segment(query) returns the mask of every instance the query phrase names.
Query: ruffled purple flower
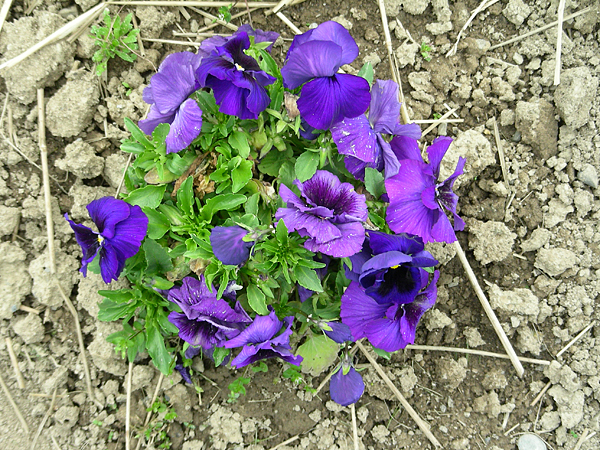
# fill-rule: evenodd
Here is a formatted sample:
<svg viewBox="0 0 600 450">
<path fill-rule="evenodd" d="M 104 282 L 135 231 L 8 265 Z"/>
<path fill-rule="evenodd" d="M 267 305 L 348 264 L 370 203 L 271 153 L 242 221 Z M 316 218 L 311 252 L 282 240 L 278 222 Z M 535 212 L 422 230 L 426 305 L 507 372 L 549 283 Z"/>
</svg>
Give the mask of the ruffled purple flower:
<svg viewBox="0 0 600 450">
<path fill-rule="evenodd" d="M 362 251 L 351 257 L 352 269 L 346 268 L 346 278 L 359 283 L 365 290 L 366 294 L 372 297 L 377 302 L 381 304 L 387 304 L 392 302 L 402 304 L 412 302 L 417 294 L 423 287 L 421 273 L 422 267 L 433 267 L 439 263 L 429 252 L 425 251 L 422 239 L 417 236 L 404 234 L 392 235 L 374 231 L 369 231 L 368 236 L 363 245 Z"/>
<path fill-rule="evenodd" d="M 352 281 L 341 298 L 341 317 L 343 322 L 349 326 L 355 339 L 367 338 L 374 347 L 390 352 L 396 351 L 414 343 L 416 328 L 420 319 L 425 312 L 435 304 L 437 293 L 437 288 L 436 284 L 439 277 L 439 272 L 435 271 L 432 280 L 426 288 L 416 296 L 412 302 L 403 304 L 397 302 L 379 303 L 372 297 L 366 293 L 364 288 L 357 282 Z M 427 271 L 421 270 L 422 285 L 427 285 L 428 275 Z"/>
<path fill-rule="evenodd" d="M 75 233 L 75 237 L 83 252 L 82 265 L 80 271 L 85 277 L 87 273 L 87 266 L 98 254 L 101 275 L 105 283 L 109 283 L 113 280 L 117 280 L 125 266 L 126 260 L 137 253 L 146 235 L 148 226 L 148 219 L 139 206 L 134 206 L 112 197 L 104 197 L 90 203 L 87 208 L 91 218 L 98 230 L 98 233 L 85 226 L 75 223 L 65 214 L 67 220 Z"/>
<path fill-rule="evenodd" d="M 150 135 L 159 124 L 166 123 L 170 124 L 170 130 L 165 140 L 167 153 L 179 152 L 189 146 L 200 133 L 202 124 L 202 111 L 195 100 L 188 97 L 201 87 L 195 74 L 200 64 L 201 56 L 190 52 L 179 52 L 167 56 L 160 66 L 157 73 L 151 77 L 150 85 L 144 89 L 143 98 L 145 102 L 151 105 L 147 118 L 138 122 L 140 129 Z"/>
<path fill-rule="evenodd" d="M 349 357 L 345 357 L 338 371 L 331 377 L 330 384 L 330 396 L 333 401 L 343 406 L 348 406 L 357 402 L 363 394 L 365 387 L 362 377 L 352 366 L 352 362 Z"/>
<path fill-rule="evenodd" d="M 421 130 L 417 124 L 411 124 L 403 125 L 399 123 L 400 109 L 401 104 L 398 99 L 398 84 L 391 80 L 377 80 L 371 90 L 369 113 L 368 117 L 364 114 L 354 118 L 346 118 L 331 127 L 332 138 L 337 145 L 339 154 L 346 155 L 345 164 L 349 172 L 356 178 L 364 181 L 366 167 L 370 167 L 379 171 L 384 171 L 386 179 L 397 174 L 399 169 L 399 162 L 389 143 L 384 140 L 383 134 L 408 136 L 415 139 L 421 139 Z"/>
<path fill-rule="evenodd" d="M 295 89 L 303 85 L 297 105 L 302 117 L 312 127 L 322 130 L 327 130 L 335 123 L 345 118 L 357 117 L 366 111 L 370 99 L 368 82 L 363 78 L 347 74 L 337 74 L 342 65 L 351 63 L 358 56 L 359 50 L 357 44 L 345 28 L 336 22 L 330 21 L 321 24 L 316 28 L 295 37 L 288 52 L 285 66 L 281 70 L 284 86 L 289 89 Z"/>
<path fill-rule="evenodd" d="M 179 337 L 194 347 L 200 347 L 209 352 L 216 347 L 220 347 L 227 340 L 239 334 L 242 329 L 252 321 L 239 303 L 232 309 L 226 301 L 222 299 L 217 300 L 217 291 L 213 286 L 212 293 L 208 288 L 203 275 L 200 280 L 190 277 L 184 278 L 181 286 L 172 288 L 168 295 L 168 300 L 181 307 L 182 313 L 171 312 L 167 319 L 179 329 Z"/>
<path fill-rule="evenodd" d="M 247 260 L 249 256 L 254 243 L 253 241 L 247 242 L 242 239 L 248 234 L 248 231 L 238 225 L 226 227 L 216 227 L 211 230 L 210 239 L 211 244 L 215 257 L 224 264 L 229 265 L 241 265 Z"/>
<path fill-rule="evenodd" d="M 281 184 L 279 194 L 283 201 L 287 203 L 287 207 L 278 209 L 275 216 L 276 220 L 283 219 L 288 230 L 292 231 L 296 230 L 303 237 L 309 238 L 304 244 L 305 248 L 315 253 L 319 252 L 334 257 L 346 257 L 351 256 L 360 251 L 365 237 L 365 232 L 362 224 L 367 218 L 367 209 L 364 195 L 357 194 L 350 183 L 341 183 L 336 176 L 326 171 L 318 170 L 312 178 L 302 183 L 297 180 L 293 181 L 302 194 L 302 200 L 286 186 Z"/>
<path fill-rule="evenodd" d="M 455 230 L 464 230 L 464 222 L 456 213 L 458 197 L 453 191 L 453 186 L 457 177 L 462 174 L 466 159 L 460 157 L 455 172 L 443 182 L 439 182 L 440 163 L 453 139 L 444 136 L 438 137 L 427 150 L 429 161 L 429 165 L 423 162 L 416 140 L 404 136 L 394 138 L 390 143 L 401 164 L 398 174 L 386 180 L 385 184 L 390 203 L 387 209 L 386 219 L 390 229 L 397 233 L 406 233 L 418 235 L 426 242 L 445 242 L 450 243 L 456 240 Z M 453 226 L 446 214 L 448 210 L 453 216 L 454 224 Z"/>
<path fill-rule="evenodd" d="M 239 32 L 221 46 L 214 49 L 210 55 L 202 59 L 201 63 L 196 72 L 199 83 L 203 86 L 211 88 L 222 113 L 236 116 L 242 119 L 256 119 L 260 113 L 266 109 L 270 103 L 270 98 L 264 87 L 276 81 L 274 77 L 261 70 L 257 61 L 243 52 L 251 46 L 247 32 Z"/>
<path fill-rule="evenodd" d="M 256 316 L 253 322 L 247 328 L 234 338 L 225 343 L 224 348 L 233 348 L 242 347 L 241 352 L 231 362 L 232 366 L 239 368 L 246 366 L 260 360 L 277 357 L 293 365 L 301 365 L 302 357 L 293 355 L 289 342 L 293 317 L 286 317 L 280 321 L 273 310 L 268 316 Z"/>
</svg>

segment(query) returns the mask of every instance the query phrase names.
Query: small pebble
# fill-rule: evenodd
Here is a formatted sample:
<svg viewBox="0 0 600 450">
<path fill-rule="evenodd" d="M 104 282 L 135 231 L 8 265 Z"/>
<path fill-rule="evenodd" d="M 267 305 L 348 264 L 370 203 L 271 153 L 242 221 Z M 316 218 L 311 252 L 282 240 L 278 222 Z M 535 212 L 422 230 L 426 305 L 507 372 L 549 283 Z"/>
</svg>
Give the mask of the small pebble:
<svg viewBox="0 0 600 450">
<path fill-rule="evenodd" d="M 598 188 L 599 181 L 598 180 L 598 175 L 595 167 L 588 163 L 583 166 L 582 170 L 579 171 L 577 176 L 580 181 L 589 186 L 595 189 Z"/>
<path fill-rule="evenodd" d="M 518 450 L 546 450 L 546 446 L 544 442 L 537 435 L 531 434 L 523 434 L 519 439 L 517 443 Z"/>
</svg>

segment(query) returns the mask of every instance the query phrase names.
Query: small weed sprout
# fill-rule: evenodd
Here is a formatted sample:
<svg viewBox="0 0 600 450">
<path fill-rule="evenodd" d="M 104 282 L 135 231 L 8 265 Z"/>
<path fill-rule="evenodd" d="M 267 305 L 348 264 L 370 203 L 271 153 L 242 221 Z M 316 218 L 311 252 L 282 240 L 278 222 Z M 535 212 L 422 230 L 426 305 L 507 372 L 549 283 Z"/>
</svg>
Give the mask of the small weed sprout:
<svg viewBox="0 0 600 450">
<path fill-rule="evenodd" d="M 149 444 L 154 444 L 156 448 L 165 449 L 170 449 L 172 444 L 167 434 L 168 425 L 177 417 L 177 414 L 172 407 L 170 407 L 161 399 L 157 399 L 148 410 L 158 415 L 155 420 L 154 418 L 141 433 L 142 434 L 135 437 L 139 439 L 143 436 Z"/>
<path fill-rule="evenodd" d="M 243 377 L 243 376 L 230 383 L 228 387 L 230 391 L 229 396 L 227 400 L 228 403 L 235 403 L 241 395 L 245 395 L 246 393 L 245 385 L 249 384 L 251 378 Z"/>
<path fill-rule="evenodd" d="M 422 43 L 420 49 L 421 56 L 422 56 L 424 60 L 428 62 L 432 59 L 429 53 L 432 49 L 427 43 Z"/>
<path fill-rule="evenodd" d="M 134 53 L 138 48 L 136 40 L 139 29 L 134 29 L 131 23 L 132 19 L 132 13 L 129 13 L 122 21 L 118 14 L 111 18 L 109 10 L 105 9 L 103 15 L 104 26 L 94 25 L 90 31 L 95 39 L 95 44 L 101 48 L 95 52 L 92 59 L 96 64 L 96 73 L 99 77 L 106 71 L 108 61 L 116 56 L 128 62 L 135 62 L 137 55 Z"/>
<path fill-rule="evenodd" d="M 230 12 L 233 5 L 231 4 L 227 6 L 221 6 L 218 10 L 218 19 L 227 23 L 231 23 L 230 22 L 232 18 L 231 12 Z M 216 20 L 212 21 L 216 23 Z"/>
</svg>

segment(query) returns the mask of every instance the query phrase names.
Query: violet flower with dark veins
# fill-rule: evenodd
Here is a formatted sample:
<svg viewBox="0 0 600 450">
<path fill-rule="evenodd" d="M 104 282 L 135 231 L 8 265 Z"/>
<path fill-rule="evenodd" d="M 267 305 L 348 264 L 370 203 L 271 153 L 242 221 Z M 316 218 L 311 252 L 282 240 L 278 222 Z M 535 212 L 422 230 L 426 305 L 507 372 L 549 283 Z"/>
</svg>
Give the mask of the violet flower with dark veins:
<svg viewBox="0 0 600 450">
<path fill-rule="evenodd" d="M 365 387 L 362 377 L 355 369 L 352 364 L 351 357 L 345 356 L 339 369 L 331 378 L 330 383 L 330 396 L 333 401 L 343 406 L 348 406 L 357 402 L 363 394 Z"/>
<path fill-rule="evenodd" d="M 139 129 L 150 135 L 159 124 L 166 123 L 170 124 L 170 130 L 165 140 L 167 153 L 179 152 L 189 146 L 200 133 L 202 124 L 202 111 L 197 103 L 190 95 L 200 88 L 195 73 L 200 64 L 201 56 L 190 52 L 179 52 L 167 56 L 160 66 L 157 73 L 151 77 L 150 85 L 145 88 L 143 94 L 143 100 L 151 105 L 147 118 L 138 122 Z"/>
<path fill-rule="evenodd" d="M 355 339 L 367 338 L 374 347 L 390 352 L 396 351 L 414 343 L 416 328 L 420 319 L 425 312 L 435 304 L 437 293 L 436 284 L 440 273 L 436 270 L 430 283 L 422 292 L 418 293 L 411 303 L 401 303 L 393 301 L 386 303 L 379 303 L 372 297 L 366 293 L 364 288 L 357 282 L 353 281 L 343 294 L 341 301 L 341 315 L 342 322 L 348 325 Z M 425 270 L 419 269 L 422 278 L 421 285 L 427 284 L 429 274 Z"/>
<path fill-rule="evenodd" d="M 250 232 L 237 225 L 226 227 L 215 227 L 211 230 L 210 239 L 211 244 L 215 257 L 224 264 L 229 265 L 241 265 L 247 260 L 250 255 L 251 250 L 254 244 L 254 241 L 247 242 L 242 239 Z"/>
<path fill-rule="evenodd" d="M 210 55 L 204 58 L 196 72 L 197 77 L 201 86 L 211 88 L 222 113 L 236 116 L 242 119 L 256 119 L 260 113 L 268 107 L 271 101 L 265 87 L 275 82 L 276 78 L 261 70 L 257 61 L 244 53 L 250 46 L 248 34 L 240 31 L 222 46 L 215 48 Z"/>
<path fill-rule="evenodd" d="M 387 211 L 386 220 L 391 230 L 397 233 L 408 233 L 418 235 L 426 242 L 443 242 L 450 243 L 456 241 L 455 231 L 464 229 L 464 222 L 456 213 L 458 197 L 453 191 L 453 185 L 457 177 L 462 174 L 466 159 L 460 157 L 454 173 L 443 182 L 439 182 L 440 167 L 441 161 L 452 141 L 451 138 L 442 136 L 435 139 L 428 148 L 429 164 L 426 164 L 423 160 L 416 140 L 406 137 L 396 137 L 389 143 L 400 161 L 400 168 L 398 174 L 384 181 L 390 202 Z M 446 214 L 448 210 L 453 216 L 454 224 L 453 226 Z"/>
<path fill-rule="evenodd" d="M 417 236 L 404 234 L 391 235 L 375 231 L 369 231 L 368 236 L 363 245 L 362 251 L 350 257 L 353 269 L 346 268 L 346 279 L 358 282 L 365 289 L 367 294 L 381 304 L 386 304 L 391 302 L 404 304 L 412 302 L 417 294 L 423 287 L 420 272 L 424 267 L 433 267 L 439 263 L 429 252 L 424 250 L 423 240 Z"/>
<path fill-rule="evenodd" d="M 367 210 L 365 196 L 356 193 L 352 185 L 348 183 L 341 183 L 337 177 L 329 172 L 319 169 L 312 178 L 302 183 L 297 180 L 293 181 L 302 194 L 302 200 L 286 186 L 282 184 L 278 195 L 287 203 L 287 208 L 280 208 L 275 215 L 276 220 L 283 219 L 288 231 L 297 231 L 303 237 L 309 238 L 304 244 L 305 248 L 315 253 L 319 252 L 334 257 L 346 257 L 351 256 L 360 251 L 365 237 L 365 232 L 362 224 L 367 218 Z"/>
<path fill-rule="evenodd" d="M 285 317 L 282 322 L 278 318 L 273 310 L 268 316 L 261 316 L 257 315 L 252 323 L 244 330 L 239 335 L 225 343 L 224 348 L 232 348 L 243 347 L 238 356 L 232 360 L 231 364 L 236 368 L 241 368 L 260 360 L 277 357 L 293 365 L 300 365 L 303 358 L 300 356 L 294 356 L 289 343 L 289 339 L 292 332 L 291 328 L 293 320 L 293 316 Z"/>
<path fill-rule="evenodd" d="M 217 291 L 213 285 L 212 292 L 208 289 L 203 275 L 200 280 L 190 277 L 184 277 L 181 287 L 173 287 L 168 294 L 168 300 L 181 307 L 182 313 L 172 311 L 167 319 L 179 329 L 179 337 L 193 346 L 200 347 L 209 352 L 216 347 L 220 347 L 227 340 L 239 334 L 244 327 L 252 321 L 238 301 L 233 309 L 224 299 L 216 300 Z"/>
<path fill-rule="evenodd" d="M 146 235 L 148 226 L 148 219 L 139 206 L 134 206 L 113 197 L 104 197 L 90 203 L 87 208 L 92 220 L 97 225 L 98 233 L 85 226 L 75 223 L 65 214 L 67 220 L 75 233 L 75 237 L 83 252 L 82 265 L 80 271 L 85 277 L 87 273 L 87 266 L 98 254 L 101 275 L 104 282 L 109 283 L 113 280 L 117 280 L 125 266 L 126 260 L 137 253 Z"/>
<path fill-rule="evenodd" d="M 353 75 L 337 73 L 342 65 L 351 63 L 358 56 L 359 50 L 357 44 L 346 29 L 337 22 L 330 21 L 321 24 L 316 28 L 295 37 L 288 52 L 285 66 L 281 70 L 284 86 L 289 89 L 295 89 L 303 85 L 297 105 L 303 119 L 312 127 L 322 130 L 327 130 L 334 124 L 344 118 L 356 117 L 364 113 L 368 107 L 370 98 L 368 82 L 364 79 Z"/>
<path fill-rule="evenodd" d="M 338 148 L 340 154 L 346 155 L 345 164 L 349 172 L 356 178 L 364 181 L 366 167 L 370 167 L 379 171 L 384 171 L 386 178 L 396 175 L 399 169 L 398 159 L 387 141 L 383 138 L 383 134 L 408 136 L 415 139 L 421 139 L 421 131 L 418 124 L 411 124 L 403 125 L 399 123 L 400 109 L 401 104 L 398 99 L 398 84 L 391 80 L 378 80 L 372 85 L 368 118 L 365 114 L 352 118 L 345 118 L 331 127 L 332 137 Z"/>
</svg>

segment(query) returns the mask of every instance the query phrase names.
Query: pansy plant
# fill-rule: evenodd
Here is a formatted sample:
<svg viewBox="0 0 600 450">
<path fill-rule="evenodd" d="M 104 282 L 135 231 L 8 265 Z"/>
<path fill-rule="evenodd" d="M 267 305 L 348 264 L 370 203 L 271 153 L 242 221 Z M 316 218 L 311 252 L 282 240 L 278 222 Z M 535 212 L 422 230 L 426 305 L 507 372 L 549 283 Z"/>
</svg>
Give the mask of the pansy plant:
<svg viewBox="0 0 600 450">
<path fill-rule="evenodd" d="M 331 399 L 345 406 L 358 402 L 365 385 L 348 352 L 348 344 L 363 338 L 379 351 L 395 352 L 416 340 L 419 319 L 436 303 L 437 261 L 423 246 L 428 241 L 452 241 L 463 226 L 452 185 L 464 166 L 462 158 L 453 176 L 440 181 L 440 163 L 452 140 L 441 136 L 427 148 L 428 164 L 421 155 L 419 126 L 399 123 L 398 85 L 391 80 L 372 80 L 367 66 L 356 77 L 339 71 L 358 57 L 358 47 L 348 31 L 336 22 L 327 22 L 294 38 L 281 71 L 270 53 L 279 35 L 243 26 L 230 37 L 215 36 L 204 41 L 196 53 L 182 52 L 167 55 L 143 92 L 150 111 L 138 124 L 124 120 L 132 136 L 124 141 L 121 149 L 136 155 L 125 174 L 124 191 L 117 200 L 106 196 L 87 205 L 93 228 L 68 220 L 83 253 L 81 272 L 97 271 L 106 283 L 126 277 L 125 289 L 103 290 L 99 318 L 106 321 L 122 320 L 123 330 L 108 337 L 130 361 L 145 350 L 163 374 L 178 370 L 187 383 L 197 382 L 191 359 L 206 356 L 216 364 L 238 368 L 260 363 L 256 370 L 265 371 L 264 360 L 276 361 L 301 377 L 300 372 L 312 375 L 333 370 L 330 386 Z"/>
</svg>

